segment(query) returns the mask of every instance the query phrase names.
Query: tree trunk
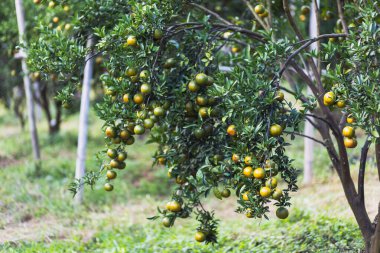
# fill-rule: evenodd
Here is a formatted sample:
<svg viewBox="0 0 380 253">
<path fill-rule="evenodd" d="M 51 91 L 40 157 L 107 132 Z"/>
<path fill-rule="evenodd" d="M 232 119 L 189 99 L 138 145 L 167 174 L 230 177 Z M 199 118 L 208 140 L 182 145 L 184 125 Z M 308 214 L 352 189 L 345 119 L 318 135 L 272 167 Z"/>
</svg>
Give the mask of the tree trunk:
<svg viewBox="0 0 380 253">
<path fill-rule="evenodd" d="M 55 134 L 59 132 L 60 130 L 61 119 L 62 113 L 62 103 L 59 101 L 55 101 L 56 114 L 55 117 L 54 122 L 51 122 L 50 126 L 49 131 L 51 134 Z"/>
<path fill-rule="evenodd" d="M 369 252 L 372 253 L 380 253 L 380 228 L 378 220 L 379 220 L 380 212 L 380 204 L 379 202 L 378 213 L 373 224 L 375 226 L 375 230 L 374 234 L 371 239 L 371 247 Z M 377 142 L 375 145 L 375 152 L 376 162 L 379 179 L 380 182 L 380 143 Z"/>
<path fill-rule="evenodd" d="M 20 122 L 21 128 L 21 130 L 24 130 L 25 126 L 25 123 L 24 116 L 20 108 L 21 107 L 24 95 L 24 93 L 23 89 L 21 85 L 17 85 L 14 89 L 13 91 L 14 95 L 13 94 L 14 98 L 13 109 L 16 115 Z"/>
<path fill-rule="evenodd" d="M 380 143 L 376 143 L 375 148 L 375 153 L 377 168 L 379 180 L 380 182 Z"/>
<path fill-rule="evenodd" d="M 372 225 L 365 207 L 364 202 L 360 198 L 356 192 L 354 183 L 351 178 L 346 178 L 342 173 L 338 173 L 345 193 L 346 198 L 348 202 L 358 224 L 364 240 L 365 242 L 366 252 L 371 252 L 369 251 L 371 244 L 371 239 L 374 233 L 374 229 Z M 346 165 L 341 163 L 342 170 L 348 169 L 350 168 L 342 168 Z"/>
<path fill-rule="evenodd" d="M 42 110 L 41 105 L 37 102 L 38 100 L 41 100 L 40 86 L 40 82 L 37 80 L 36 79 L 33 83 L 33 88 L 34 96 L 36 99 L 37 100 L 35 105 L 36 105 L 35 111 L 36 113 L 36 117 L 37 121 L 40 121 L 42 117 Z"/>
<path fill-rule="evenodd" d="M 371 247 L 369 252 L 372 253 L 379 253 L 380 251 L 380 226 L 378 225 L 378 221 L 380 213 L 380 204 L 379 202 L 378 213 L 375 219 L 373 224 L 375 227 L 375 232 L 371 239 Z"/>
<path fill-rule="evenodd" d="M 23 75 L 24 86 L 27 104 L 28 115 L 30 131 L 31 137 L 34 160 L 38 162 L 40 159 L 40 154 L 37 129 L 35 118 L 33 98 L 32 96 L 31 83 L 30 79 L 28 75 L 28 70 L 25 58 L 22 58 L 22 69 L 24 76 Z M 25 24 L 24 11 L 22 3 L 22 0 L 15 0 L 16 13 L 19 33 L 20 43 L 21 44 L 25 45 Z"/>
<path fill-rule="evenodd" d="M 80 117 L 78 139 L 77 158 L 76 163 L 76 167 L 75 178 L 80 181 L 80 186 L 77 193 L 75 197 L 75 201 L 77 205 L 81 204 L 83 201 L 83 178 L 85 175 L 85 168 L 86 150 L 87 140 L 88 122 L 88 118 L 90 99 L 90 95 L 91 81 L 93 73 L 93 69 L 92 48 L 94 44 L 94 39 L 90 38 L 87 42 L 88 53 L 86 57 L 85 63 L 83 83 L 82 90 L 80 112 Z"/>
</svg>

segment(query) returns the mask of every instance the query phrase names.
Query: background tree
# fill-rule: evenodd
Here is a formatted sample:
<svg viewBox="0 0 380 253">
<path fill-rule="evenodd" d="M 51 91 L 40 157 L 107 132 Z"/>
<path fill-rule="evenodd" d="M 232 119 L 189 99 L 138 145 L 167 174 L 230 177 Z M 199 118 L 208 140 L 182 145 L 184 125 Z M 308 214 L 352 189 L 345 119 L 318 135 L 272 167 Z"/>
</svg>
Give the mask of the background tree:
<svg viewBox="0 0 380 253">
<path fill-rule="evenodd" d="M 19 51 L 20 45 L 18 38 L 17 22 L 14 1 L 8 0 L 4 3 L 5 7 L 1 11 L 1 23 L 0 42 L 2 50 L 1 53 L 2 71 L 2 81 L 0 86 L 1 92 L 0 98 L 8 108 L 12 107 L 22 126 L 24 123 L 24 90 L 22 84 L 21 60 L 15 58 L 15 54 Z M 56 73 L 51 73 L 43 78 L 38 70 L 31 71 L 29 76 L 33 84 L 32 94 L 34 102 L 41 108 L 46 118 L 48 125 L 49 133 L 53 134 L 59 131 L 62 115 L 62 102 L 54 99 L 58 92 L 65 87 L 64 83 L 58 82 Z M 33 43 L 48 43 L 49 41 L 40 41 L 41 33 L 37 28 L 40 24 L 52 27 L 56 24 L 58 29 L 69 30 L 72 28 L 70 23 L 62 25 L 59 29 L 59 22 L 63 22 L 58 18 L 69 11 L 69 9 L 64 10 L 64 8 L 60 9 L 58 13 L 51 8 L 45 7 L 41 5 L 40 1 L 24 1 L 24 5 L 26 25 L 25 36 L 26 41 Z M 71 21 L 67 17 L 66 21 Z"/>
<path fill-rule="evenodd" d="M 104 162 L 99 174 L 87 175 L 85 182 L 92 184 L 104 171 L 109 182 L 117 177 L 116 169 L 124 169 L 126 156 L 125 148 L 134 142 L 134 135 L 140 135 L 151 129 L 151 141 L 159 144 L 156 161 L 168 167 L 168 175 L 176 180 L 178 187 L 164 210 L 159 209 L 161 219 L 164 226 L 171 227 L 177 218 L 187 218 L 193 211 L 200 224 L 195 235 L 197 241 L 209 243 L 217 241 L 217 222 L 212 213 L 203 208 L 202 201 L 212 191 L 217 198 L 229 197 L 233 188 L 239 198 L 237 212 L 246 214 L 248 218 L 266 218 L 270 202 L 277 206 L 276 215 L 280 218 L 287 218 L 291 191 L 297 190 L 296 182 L 297 174 L 285 149 L 296 136 L 309 138 L 325 147 L 342 184 L 347 199 L 362 233 L 367 251 L 378 252 L 375 232 L 376 224 L 370 221 L 364 202 L 364 179 L 367 152 L 372 142 L 379 148 L 378 91 L 376 83 L 379 79 L 378 63 L 379 59 L 379 4 L 375 1 L 354 1 L 344 5 L 339 0 L 333 5 L 328 1 L 321 1 L 321 7 L 316 9 L 318 37 L 307 38 L 307 21 L 310 14 L 310 1 L 294 3 L 295 9 L 291 10 L 288 0 L 269 2 L 264 4 L 242 0 L 216 4 L 212 2 L 169 0 L 159 1 L 151 0 L 124 3 L 117 1 L 105 1 L 99 4 L 83 1 L 81 7 L 87 11 L 79 16 L 83 26 L 92 29 L 98 40 L 97 49 L 106 59 L 103 64 L 107 71 L 101 78 L 106 94 L 103 101 L 97 105 L 98 116 L 105 121 L 106 149 L 102 154 Z M 69 38 L 48 30 L 56 36 L 53 53 L 62 57 L 43 57 L 48 51 L 46 46 L 36 45 L 33 63 L 37 63 L 42 74 L 49 73 L 51 66 L 67 80 L 74 80 L 81 71 L 72 59 L 83 59 L 85 54 L 81 49 L 86 36 L 80 33 Z M 348 149 L 357 147 L 355 128 L 360 128 L 367 137 L 362 152 L 357 188 L 351 176 Z M 320 139 L 301 134 L 301 122 L 310 121 L 320 134 Z M 309 49 L 314 42 L 321 46 L 319 53 Z M 232 71 L 224 72 L 219 69 L 220 65 L 231 67 Z M 111 182 L 104 185 L 106 191 L 114 190 Z M 62 41 L 72 43 L 69 49 L 61 46 Z M 311 89 L 312 95 L 306 94 L 306 86 Z M 282 79 L 290 80 L 290 88 Z"/>
<path fill-rule="evenodd" d="M 40 158 L 40 150 L 37 130 L 36 123 L 34 105 L 32 91 L 31 82 L 28 75 L 29 73 L 26 62 L 26 55 L 24 50 L 20 50 L 19 54 L 21 54 L 21 61 L 23 76 L 24 87 L 27 105 L 29 125 L 30 127 L 30 135 L 31 139 L 34 158 L 35 162 L 39 162 Z M 22 0 L 16 0 L 15 2 L 17 22 L 19 34 L 19 43 L 26 46 L 25 33 L 26 28 L 25 23 L 25 16 L 23 4 Z"/>
</svg>

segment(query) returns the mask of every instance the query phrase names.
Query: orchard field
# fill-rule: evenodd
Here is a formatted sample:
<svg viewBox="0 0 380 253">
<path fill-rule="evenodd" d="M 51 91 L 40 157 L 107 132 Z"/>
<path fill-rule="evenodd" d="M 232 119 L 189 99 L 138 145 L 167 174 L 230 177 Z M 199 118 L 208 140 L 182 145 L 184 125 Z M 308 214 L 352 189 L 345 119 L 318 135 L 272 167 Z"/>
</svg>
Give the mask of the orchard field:
<svg viewBox="0 0 380 253">
<path fill-rule="evenodd" d="M 315 179 L 311 185 L 301 185 L 300 190 L 295 194 L 290 217 L 284 221 L 272 219 L 247 220 L 244 215 L 234 213 L 236 206 L 236 198 L 221 200 L 213 197 L 207 205 L 215 208 L 218 218 L 222 220 L 219 243 L 214 246 L 201 245 L 193 240 L 193 230 L 196 225 L 190 221 L 180 221 L 174 228 L 163 228 L 160 222 L 146 220 L 156 213 L 156 206 L 160 206 L 170 195 L 170 186 L 165 169 L 161 166 L 152 167 L 152 156 L 155 149 L 154 144 L 146 145 L 142 139 L 130 152 L 130 157 L 121 181 L 115 185 L 120 190 L 109 193 L 104 191 L 101 184 L 97 185 L 94 190 L 86 189 L 84 206 L 77 208 L 73 207 L 73 198 L 68 189 L 74 175 L 78 115 L 67 116 L 62 126 L 64 130 L 52 139 L 46 134 L 41 135 L 43 162 L 40 175 L 36 175 L 32 163 L 31 150 L 27 132 L 21 131 L 16 120 L 2 109 L 1 114 L 1 177 L 3 181 L 1 189 L 1 227 L 0 234 L 1 252 L 356 252 L 363 248 L 363 242 L 352 214 L 342 192 L 341 187 L 329 165 L 323 150 L 317 148 L 316 155 Z M 91 125 L 89 137 L 88 169 L 96 169 L 96 159 L 94 154 L 102 143 L 102 134 L 99 130 L 100 123 L 92 113 L 90 119 Z M 368 172 L 366 193 L 369 199 L 375 200 L 380 189 L 373 164 Z M 300 138 L 289 152 L 294 153 L 302 149 L 303 143 Z M 373 205 L 369 207 L 371 218 L 375 216 L 377 207 Z M 299 168 L 302 164 L 302 156 L 297 156 L 296 163 Z M 40 129 L 47 128 L 42 123 Z"/>
<path fill-rule="evenodd" d="M 375 0 L 222 0 L 4 0 L 0 5 L 0 197 L 0 252 L 223 252 L 334 253 L 347 252 L 380 253 L 380 89 L 380 2 Z"/>
</svg>

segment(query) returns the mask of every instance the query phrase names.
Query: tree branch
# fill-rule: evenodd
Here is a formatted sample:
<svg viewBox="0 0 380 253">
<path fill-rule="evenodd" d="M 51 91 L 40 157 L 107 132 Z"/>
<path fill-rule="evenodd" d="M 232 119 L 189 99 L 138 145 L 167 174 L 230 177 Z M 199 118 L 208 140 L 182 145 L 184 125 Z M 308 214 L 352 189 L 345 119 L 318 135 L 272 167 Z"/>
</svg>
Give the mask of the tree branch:
<svg viewBox="0 0 380 253">
<path fill-rule="evenodd" d="M 342 115 L 341 119 L 339 123 L 339 130 L 342 130 L 344 128 L 346 121 L 346 120 L 348 113 L 346 112 L 345 111 Z"/>
<path fill-rule="evenodd" d="M 282 90 L 283 90 L 288 93 L 294 96 L 295 97 L 299 96 L 294 92 L 290 90 L 285 87 L 281 86 L 278 87 Z M 299 97 L 300 100 L 305 103 L 307 102 L 307 98 L 302 95 L 303 96 Z"/>
<path fill-rule="evenodd" d="M 272 0 L 268 0 L 266 1 L 267 3 L 268 16 L 268 20 L 269 28 L 273 27 L 272 26 L 272 20 L 273 16 L 272 9 Z"/>
<path fill-rule="evenodd" d="M 305 135 L 301 133 L 296 132 L 282 131 L 287 134 L 292 134 L 306 138 L 310 139 L 320 144 L 325 147 L 326 147 L 325 143 L 315 138 Z"/>
<path fill-rule="evenodd" d="M 289 1 L 287 0 L 283 0 L 283 7 L 288 20 L 292 28 L 297 36 L 300 40 L 303 40 L 304 38 L 301 32 L 295 22 L 292 15 L 291 16 L 289 5 Z"/>
<path fill-rule="evenodd" d="M 343 28 L 345 33 L 348 34 L 348 30 L 347 23 L 346 23 L 344 18 L 343 5 L 342 7 L 343 0 L 336 0 L 337 4 L 337 6 L 339 17 L 342 23 Z"/>
<path fill-rule="evenodd" d="M 360 202 L 364 205 L 364 181 L 366 164 L 368 151 L 371 144 L 371 143 L 368 137 L 367 138 L 367 139 L 363 147 L 362 146 L 360 161 L 359 171 L 358 178 L 358 193 Z"/>
<path fill-rule="evenodd" d="M 316 129 L 320 128 L 318 127 L 320 126 L 311 119 L 307 117 L 304 118 Z"/>
<path fill-rule="evenodd" d="M 202 10 L 211 15 L 223 23 L 227 25 L 233 26 L 234 24 L 225 19 L 218 14 L 219 13 L 214 12 L 211 10 L 203 6 L 196 3 L 190 3 L 188 4 Z"/>
<path fill-rule="evenodd" d="M 309 76 L 305 73 L 301 67 L 297 65 L 294 61 L 290 61 L 290 64 L 302 79 L 303 79 L 313 92 L 316 97 L 318 98 L 319 96 L 320 95 L 318 90 Z"/>
<path fill-rule="evenodd" d="M 306 43 L 300 47 L 289 56 L 285 62 L 282 68 L 279 72 L 279 77 L 280 79 L 283 73 L 286 69 L 290 63 L 292 59 L 296 56 L 303 50 L 310 46 L 312 44 L 323 39 L 330 38 L 345 37 L 348 35 L 344 34 L 326 34 L 307 40 L 302 40 Z"/>
<path fill-rule="evenodd" d="M 236 25 L 216 24 L 210 24 L 211 27 L 216 28 L 220 28 L 227 29 L 232 31 L 241 33 L 251 38 L 261 42 L 264 43 L 266 42 L 263 36 L 260 34 Z M 186 22 L 188 23 L 184 23 L 173 25 L 167 28 L 168 33 L 169 32 L 173 32 L 170 34 L 168 34 L 164 37 L 171 37 L 185 30 L 198 29 L 204 28 L 205 26 L 204 24 L 197 22 Z M 178 30 L 172 30 L 184 26 L 191 26 Z"/>
</svg>

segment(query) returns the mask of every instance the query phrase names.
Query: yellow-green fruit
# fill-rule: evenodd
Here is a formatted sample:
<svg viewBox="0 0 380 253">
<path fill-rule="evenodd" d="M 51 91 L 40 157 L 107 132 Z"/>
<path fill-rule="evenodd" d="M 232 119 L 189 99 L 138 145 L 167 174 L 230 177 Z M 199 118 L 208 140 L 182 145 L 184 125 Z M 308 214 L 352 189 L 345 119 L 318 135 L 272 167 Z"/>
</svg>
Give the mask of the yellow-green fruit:
<svg viewBox="0 0 380 253">
<path fill-rule="evenodd" d="M 355 148 L 357 146 L 357 142 L 356 138 L 344 138 L 344 144 L 346 148 Z"/>
<path fill-rule="evenodd" d="M 336 102 L 336 106 L 339 108 L 344 108 L 345 106 L 345 101 L 341 100 L 340 100 Z"/>
<path fill-rule="evenodd" d="M 244 168 L 243 173 L 245 177 L 251 178 L 252 176 L 252 172 L 253 170 L 251 166 L 248 166 Z"/>
<path fill-rule="evenodd" d="M 288 209 L 287 209 L 284 207 L 279 207 L 276 211 L 276 216 L 280 219 L 285 219 L 289 216 L 289 212 Z"/>
<path fill-rule="evenodd" d="M 108 149 L 107 151 L 107 155 L 111 158 L 115 158 L 117 155 L 117 151 L 114 149 Z"/>
<path fill-rule="evenodd" d="M 136 76 L 137 74 L 137 69 L 133 68 L 128 68 L 126 72 L 126 75 L 129 77 Z"/>
<path fill-rule="evenodd" d="M 256 168 L 253 173 L 254 178 L 259 179 L 263 179 L 265 176 L 265 170 L 262 168 Z"/>
<path fill-rule="evenodd" d="M 208 83 L 208 79 L 207 75 L 203 73 L 200 73 L 196 75 L 195 80 L 196 84 L 202 86 L 206 86 Z"/>
<path fill-rule="evenodd" d="M 153 112 L 155 116 L 159 117 L 164 115 L 165 114 L 165 110 L 161 107 L 155 107 Z"/>
<path fill-rule="evenodd" d="M 200 231 L 199 231 L 197 232 L 196 232 L 195 236 L 195 240 L 198 242 L 203 242 L 205 241 L 206 237 L 205 233 L 204 233 Z"/>
<path fill-rule="evenodd" d="M 148 70 L 144 70 L 142 71 L 141 71 L 139 75 L 140 79 L 145 80 L 147 80 L 149 77 L 149 71 Z"/>
<path fill-rule="evenodd" d="M 117 173 L 114 171 L 108 170 L 106 174 L 107 178 L 110 180 L 115 179 L 117 177 Z"/>
<path fill-rule="evenodd" d="M 351 138 L 355 136 L 355 131 L 353 127 L 349 126 L 345 126 L 342 131 L 342 134 L 344 137 Z"/>
<path fill-rule="evenodd" d="M 141 93 L 146 94 L 152 93 L 151 92 L 152 90 L 151 85 L 150 85 L 146 83 L 145 83 L 141 85 L 140 89 Z"/>
<path fill-rule="evenodd" d="M 127 42 L 126 42 L 128 46 L 136 46 L 137 44 L 137 40 L 135 36 L 130 36 L 127 38 Z"/>
<path fill-rule="evenodd" d="M 127 155 L 128 156 L 126 152 L 119 152 L 117 156 L 117 160 L 121 162 L 122 162 L 127 159 Z"/>
<path fill-rule="evenodd" d="M 222 197 L 227 198 L 231 195 L 231 191 L 228 189 L 227 188 L 223 189 L 223 191 L 221 193 Z"/>
<path fill-rule="evenodd" d="M 279 90 L 276 94 L 276 100 L 280 101 L 280 102 L 284 100 L 284 93 L 280 91 Z"/>
<path fill-rule="evenodd" d="M 206 107 L 202 107 L 198 110 L 200 111 L 198 112 L 201 118 L 206 118 L 208 115 L 208 108 Z"/>
<path fill-rule="evenodd" d="M 143 94 L 139 93 L 138 93 L 134 95 L 133 99 L 134 103 L 138 104 L 142 104 L 144 100 L 144 98 Z"/>
<path fill-rule="evenodd" d="M 114 187 L 113 186 L 112 184 L 108 183 L 107 182 L 104 186 L 104 189 L 107 191 L 112 191 Z"/>
<path fill-rule="evenodd" d="M 197 92 L 200 88 L 198 84 L 197 85 L 194 81 L 190 81 L 188 85 L 188 87 L 189 91 L 193 92 Z"/>
<path fill-rule="evenodd" d="M 265 198 L 267 198 L 271 196 L 271 189 L 268 187 L 265 186 L 261 188 L 260 191 L 260 195 Z"/>
<path fill-rule="evenodd" d="M 163 37 L 163 33 L 162 30 L 158 29 L 155 29 L 153 36 L 155 40 L 159 40 Z"/>
<path fill-rule="evenodd" d="M 111 163 L 109 164 L 111 168 L 119 168 L 120 164 L 117 160 L 113 159 L 109 162 Z"/>
<path fill-rule="evenodd" d="M 168 217 L 164 217 L 162 220 L 162 222 L 163 226 L 168 227 L 172 226 L 171 225 L 171 222 L 169 218 Z"/>
<path fill-rule="evenodd" d="M 261 13 L 262 15 L 265 11 L 265 7 L 263 5 L 259 4 L 260 5 L 256 5 L 254 9 L 255 13 L 260 15 Z"/>
<path fill-rule="evenodd" d="M 141 135 L 145 133 L 145 129 L 144 127 L 140 125 L 136 125 L 134 128 L 134 133 L 137 135 Z"/>
<path fill-rule="evenodd" d="M 106 136 L 110 138 L 112 138 L 116 136 L 116 131 L 114 127 L 108 126 L 105 131 Z"/>
<path fill-rule="evenodd" d="M 310 7 L 308 6 L 302 6 L 301 9 L 301 14 L 306 15 L 308 15 L 310 12 Z"/>
<path fill-rule="evenodd" d="M 54 1 L 50 1 L 48 5 L 49 8 L 54 8 L 56 5 Z"/>
<path fill-rule="evenodd" d="M 154 125 L 154 121 L 150 118 L 146 118 L 148 119 L 144 119 L 144 127 L 148 129 L 151 129 Z"/>
<path fill-rule="evenodd" d="M 277 187 L 277 179 L 275 178 L 269 178 L 266 182 L 265 186 L 266 185 L 268 187 L 272 189 Z"/>
<path fill-rule="evenodd" d="M 327 92 L 324 96 L 323 101 L 324 105 L 329 106 L 334 104 L 335 102 L 336 97 L 335 96 L 334 92 L 330 91 L 331 92 Z"/>
<path fill-rule="evenodd" d="M 275 200 L 279 200 L 283 195 L 283 193 L 281 189 L 277 188 L 275 188 L 274 193 L 273 191 L 272 198 Z"/>
<path fill-rule="evenodd" d="M 283 130 L 281 125 L 277 124 L 273 124 L 270 128 L 270 135 L 276 137 L 280 136 L 281 135 Z"/>
</svg>

